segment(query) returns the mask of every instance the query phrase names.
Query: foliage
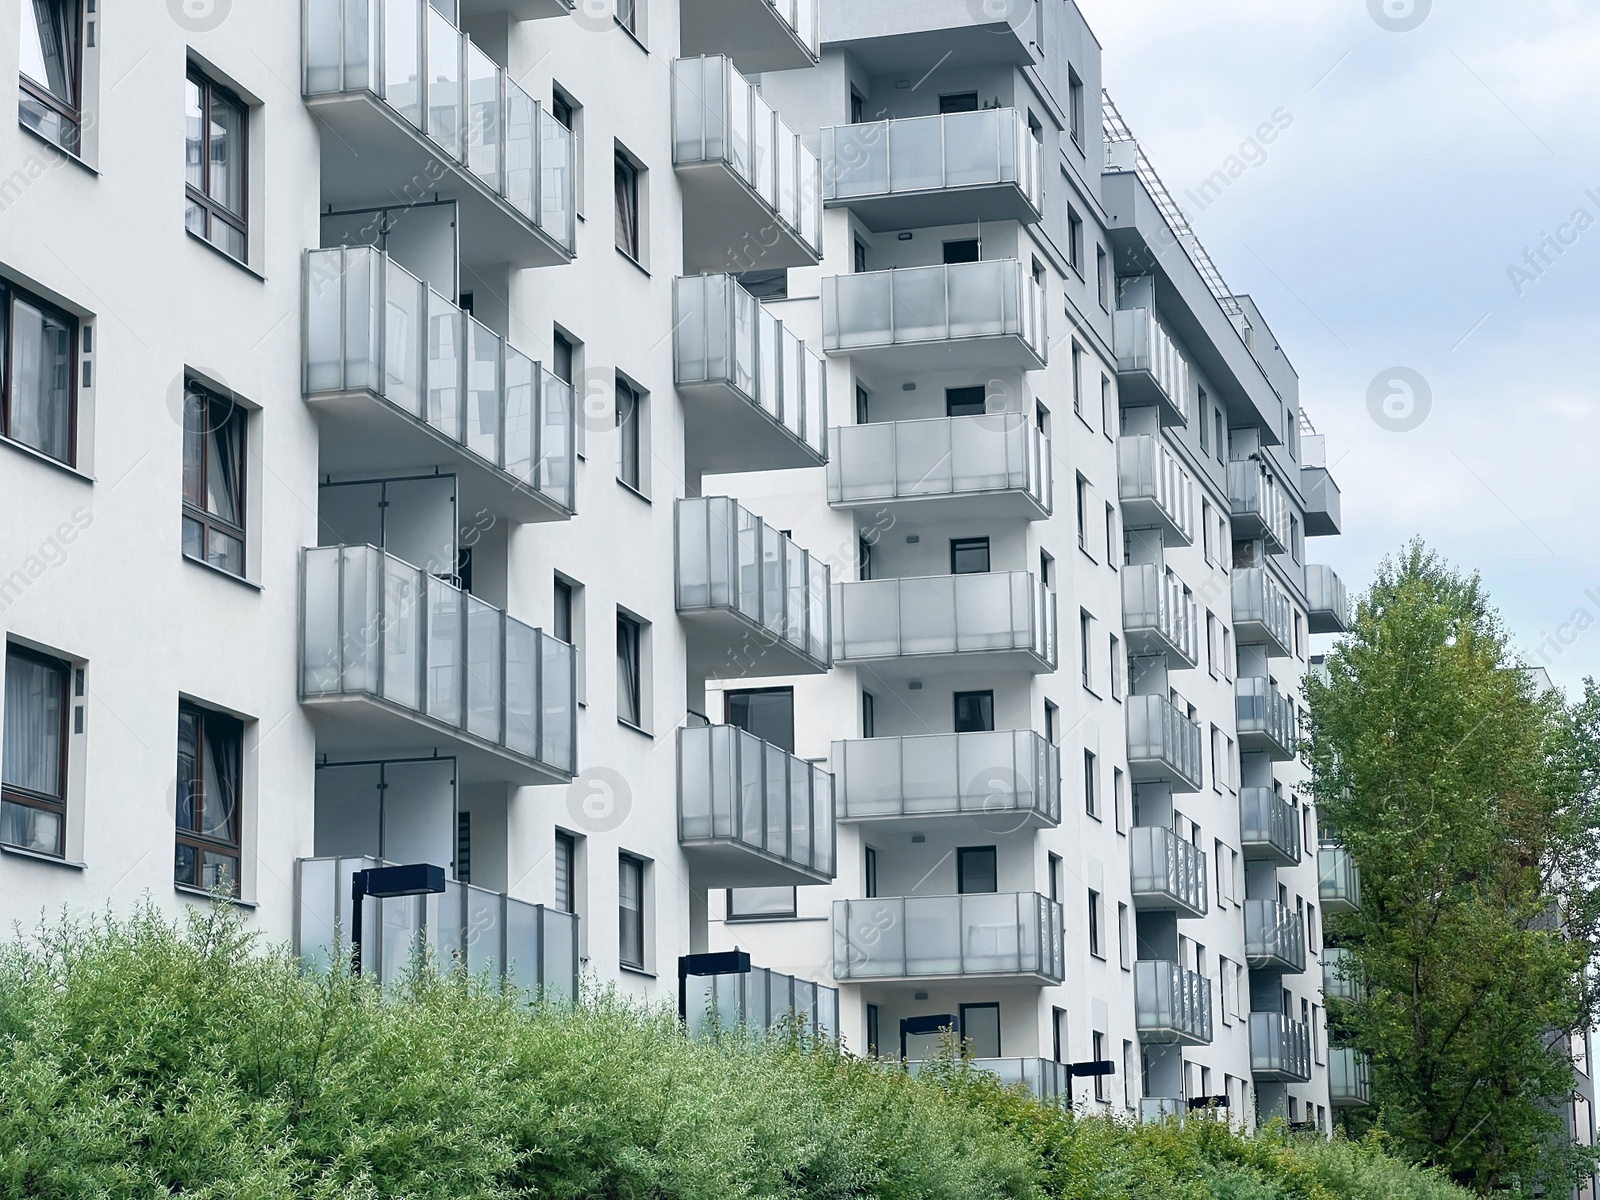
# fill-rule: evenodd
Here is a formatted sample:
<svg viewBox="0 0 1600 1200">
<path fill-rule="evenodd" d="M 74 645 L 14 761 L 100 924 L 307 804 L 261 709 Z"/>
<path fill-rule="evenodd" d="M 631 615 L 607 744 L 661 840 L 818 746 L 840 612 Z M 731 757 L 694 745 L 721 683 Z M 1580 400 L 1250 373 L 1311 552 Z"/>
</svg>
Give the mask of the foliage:
<svg viewBox="0 0 1600 1200">
<path fill-rule="evenodd" d="M 1308 681 L 1317 800 L 1325 823 L 1336 828 L 1362 872 L 1361 912 L 1328 918 L 1329 939 L 1349 948 L 1367 990 L 1358 1004 L 1329 1001 L 1333 1033 L 1373 1055 L 1375 1117 L 1404 1155 L 1462 1173 L 1482 1189 L 1561 1192 L 1590 1167 L 1589 1151 L 1564 1145 L 1563 1116 L 1574 1085 L 1566 1035 L 1589 1026 L 1594 1006 L 1587 979 L 1600 909 L 1592 878 L 1600 826 L 1595 799 L 1600 759 L 1592 754 L 1600 705 L 1592 703 L 1587 729 L 1508 654 L 1506 634 L 1477 577 L 1463 577 L 1415 541 L 1396 559 L 1386 560 L 1359 606 L 1350 636 L 1328 656 L 1325 680 Z"/>
</svg>

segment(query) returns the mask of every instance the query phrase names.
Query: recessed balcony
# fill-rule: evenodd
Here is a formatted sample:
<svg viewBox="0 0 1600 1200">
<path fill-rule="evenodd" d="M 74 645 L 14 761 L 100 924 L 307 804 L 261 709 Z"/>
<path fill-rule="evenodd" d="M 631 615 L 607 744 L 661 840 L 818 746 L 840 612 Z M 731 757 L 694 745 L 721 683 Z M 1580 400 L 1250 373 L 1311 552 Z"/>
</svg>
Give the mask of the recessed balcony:
<svg viewBox="0 0 1600 1200">
<path fill-rule="evenodd" d="M 686 1023 L 691 1036 L 698 1037 L 725 1032 L 740 1032 L 758 1037 L 771 1031 L 792 1029 L 796 1024 L 809 1036 L 819 1041 L 837 1041 L 839 1034 L 839 995 L 837 989 L 765 968 L 754 967 L 749 972 L 688 977 L 686 999 Z"/>
<path fill-rule="evenodd" d="M 575 8 L 575 0 L 459 0 L 462 20 L 472 20 L 480 17 L 504 14 L 517 21 L 536 20 L 571 15 Z"/>
<path fill-rule="evenodd" d="M 1305 931 L 1302 919 L 1296 911 L 1274 900 L 1246 899 L 1245 906 L 1246 960 L 1252 969 L 1277 971 L 1296 974 L 1304 972 L 1306 966 Z"/>
<path fill-rule="evenodd" d="M 1348 592 L 1343 581 L 1331 567 L 1320 564 L 1307 564 L 1306 569 L 1307 612 L 1309 631 L 1314 634 L 1335 634 L 1347 632 L 1352 624 Z"/>
<path fill-rule="evenodd" d="M 1193 595 L 1171 569 L 1153 564 L 1126 565 L 1121 569 L 1124 625 L 1128 655 L 1136 657 L 1166 656 L 1169 669 L 1195 668 L 1198 664 L 1198 607 Z"/>
<path fill-rule="evenodd" d="M 1300 491 L 1305 500 L 1305 532 L 1307 536 L 1324 536 L 1339 535 L 1342 527 L 1342 501 L 1341 490 L 1327 467 L 1325 436 L 1312 433 L 1302 438 Z"/>
<path fill-rule="evenodd" d="M 1022 263 L 1012 258 L 826 276 L 822 279 L 823 349 L 827 355 L 850 355 L 860 367 L 881 371 L 976 370 L 988 368 L 1043 369 L 1049 360 L 1045 295 Z"/>
<path fill-rule="evenodd" d="M 829 600 L 830 568 L 728 497 L 684 498 L 677 502 L 676 588 L 677 608 L 688 635 L 689 656 L 696 669 L 713 678 L 749 678 L 822 673 L 830 669 Z"/>
<path fill-rule="evenodd" d="M 685 419 L 685 456 L 703 474 L 820 466 L 827 458 L 826 367 L 822 359 L 730 275 L 685 276 L 675 280 L 674 370 Z"/>
<path fill-rule="evenodd" d="M 1294 654 L 1293 605 L 1288 594 L 1264 567 L 1235 568 L 1231 578 L 1232 605 L 1235 639 L 1241 645 L 1266 644 L 1268 657 L 1290 657 Z"/>
<path fill-rule="evenodd" d="M 1372 1102 L 1371 1057 L 1351 1047 L 1330 1047 L 1328 1063 L 1330 1104 L 1335 1107 L 1370 1106 Z"/>
<path fill-rule="evenodd" d="M 1325 913 L 1355 913 L 1361 908 L 1361 878 L 1359 869 L 1347 848 L 1339 844 L 1324 842 L 1318 848 L 1319 882 L 1319 894 Z"/>
<path fill-rule="evenodd" d="M 1213 1041 L 1213 1010 L 1210 983 L 1207 978 L 1170 961 L 1140 960 L 1134 963 L 1137 1030 L 1141 1041 L 1152 1044 L 1205 1045 Z"/>
<path fill-rule="evenodd" d="M 835 808 L 833 778 L 827 772 L 732 725 L 684 727 L 678 731 L 678 794 L 679 840 L 692 872 L 703 885 L 714 887 L 801 886 L 832 881 L 835 874 Z"/>
<path fill-rule="evenodd" d="M 693 272 L 816 266 L 822 256 L 820 163 L 726 56 L 680 58 L 673 63 L 673 101 L 674 163 L 682 192 L 684 263 Z"/>
<path fill-rule="evenodd" d="M 1227 465 L 1227 480 L 1233 532 L 1236 539 L 1264 539 L 1268 553 L 1283 553 L 1288 550 L 1290 537 L 1288 503 L 1274 473 L 1265 463 L 1255 457 L 1230 461 Z"/>
<path fill-rule="evenodd" d="M 982 819 L 984 828 L 994 831 L 1054 827 L 1061 819 L 1060 750 L 1032 731 L 988 731 L 833 742 L 831 761 L 837 782 L 841 823 L 949 817 Z"/>
<path fill-rule="evenodd" d="M 1175 911 L 1179 917 L 1202 917 L 1208 910 L 1207 854 L 1162 826 L 1135 826 L 1130 831 L 1132 897 L 1139 908 L 1148 911 Z"/>
<path fill-rule="evenodd" d="M 1113 315 L 1113 337 L 1119 377 L 1119 395 L 1123 404 L 1132 406 L 1157 405 L 1162 425 L 1175 426 L 1188 424 L 1190 408 L 1190 379 L 1188 362 L 1150 307 L 1118 308 Z"/>
<path fill-rule="evenodd" d="M 363 899 L 362 972 L 387 984 L 399 984 L 407 977 L 419 952 L 427 951 L 442 968 L 458 966 L 473 978 L 485 973 L 529 993 L 574 1000 L 578 997 L 579 955 L 578 916 L 449 879 L 442 894 Z M 348 938 L 352 925 L 352 883 L 355 872 L 388 864 L 371 857 L 300 858 L 295 865 L 294 951 L 308 966 L 325 971 L 350 950 Z"/>
<path fill-rule="evenodd" d="M 1044 1058 L 973 1058 L 964 1060 L 966 1066 L 994 1075 L 1003 1087 L 1021 1085 L 1036 1100 L 1042 1103 L 1071 1107 L 1071 1078 L 1068 1064 Z M 925 1060 L 910 1060 L 905 1064 L 908 1072 L 913 1075 L 919 1074 Z"/>
<path fill-rule="evenodd" d="M 1194 540 L 1195 508 L 1193 479 L 1168 446 L 1157 436 L 1145 434 L 1118 437 L 1118 489 L 1124 528 L 1156 528 L 1162 531 L 1164 545 L 1168 547 L 1191 546 Z"/>
<path fill-rule="evenodd" d="M 457 757 L 463 782 L 490 780 L 526 785 L 569 782 L 576 770 L 575 650 L 419 568 L 370 546 L 329 546 L 304 550 L 301 619 L 301 698 L 317 730 L 318 751 L 342 757 L 395 758 L 438 753 Z"/>
<path fill-rule="evenodd" d="M 680 6 L 680 53 L 686 56 L 727 54 L 734 60 L 740 70 L 748 74 L 805 69 L 820 62 L 818 0 L 683 0 Z"/>
<path fill-rule="evenodd" d="M 1235 682 L 1237 732 L 1241 751 L 1264 751 L 1272 761 L 1290 761 L 1296 757 L 1298 739 L 1294 707 L 1270 678 L 1240 676 Z"/>
<path fill-rule="evenodd" d="M 1346 948 L 1328 946 L 1322 952 L 1323 985 L 1324 999 L 1329 1000 L 1340 1000 L 1355 1004 L 1362 999 L 1364 990 L 1361 983 L 1358 963 Z"/>
<path fill-rule="evenodd" d="M 1299 809 L 1291 805 L 1270 787 L 1245 787 L 1240 789 L 1241 848 L 1246 860 L 1265 860 L 1284 867 L 1296 866 L 1302 855 L 1302 829 Z"/>
<path fill-rule="evenodd" d="M 442 468 L 458 477 L 462 513 L 495 515 L 515 523 L 564 520 L 573 514 L 575 465 L 572 388 L 374 248 L 359 246 L 308 251 L 306 264 L 303 394 L 317 416 L 321 433 L 318 470 L 325 476 L 392 477 Z"/>
<path fill-rule="evenodd" d="M 846 206 L 868 229 L 879 231 L 1004 221 L 1034 224 L 1042 220 L 1043 147 L 1030 133 L 1025 117 L 1015 109 L 986 109 L 972 112 L 904 118 L 822 128 L 821 134 L 826 206 Z"/>
<path fill-rule="evenodd" d="M 1168 783 L 1174 792 L 1198 792 L 1202 787 L 1201 729 L 1163 695 L 1134 695 L 1126 698 L 1127 746 L 1130 777 L 1135 783 Z"/>
<path fill-rule="evenodd" d="M 1000 413 L 850 425 L 830 429 L 827 481 L 830 504 L 837 508 L 858 508 L 880 513 L 903 511 L 922 520 L 1005 519 L 1036 520 L 1048 517 L 1053 510 L 1053 479 L 1050 441 L 1024 413 Z"/>
<path fill-rule="evenodd" d="M 1249 1016 L 1249 1033 L 1252 1073 L 1256 1079 L 1279 1082 L 1308 1082 L 1311 1076 L 1310 1031 L 1306 1024 L 1274 1012 L 1251 1012 Z"/>
<path fill-rule="evenodd" d="M 1058 984 L 1064 980 L 1064 922 L 1062 905 L 1041 895 L 1027 892 L 897 897 L 836 901 L 833 906 L 834 978 L 841 981 L 987 978 Z"/>
<path fill-rule="evenodd" d="M 1037 674 L 1055 671 L 1057 661 L 1056 596 L 1029 572 L 1016 571 L 848 582 L 834 585 L 834 661 L 851 664 L 889 660 L 945 662 L 953 669 L 1017 669 Z"/>
<path fill-rule="evenodd" d="M 574 147 L 572 135 L 427 0 L 306 0 L 303 91 L 307 106 L 323 127 L 319 200 L 325 209 L 359 209 L 437 199 L 456 200 L 460 207 L 459 234 L 463 259 L 523 268 L 570 263 L 575 250 Z"/>
</svg>

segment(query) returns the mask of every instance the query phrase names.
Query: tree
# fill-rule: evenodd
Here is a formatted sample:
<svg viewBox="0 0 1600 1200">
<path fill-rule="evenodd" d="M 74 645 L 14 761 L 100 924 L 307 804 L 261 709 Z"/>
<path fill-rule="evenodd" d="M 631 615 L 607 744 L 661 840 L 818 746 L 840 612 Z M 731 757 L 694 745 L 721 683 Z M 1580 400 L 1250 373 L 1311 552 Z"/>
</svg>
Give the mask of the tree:
<svg viewBox="0 0 1600 1200">
<path fill-rule="evenodd" d="M 1597 1006 L 1589 969 L 1596 959 L 1600 904 L 1593 877 L 1600 855 L 1600 703 L 1592 683 L 1584 702 L 1570 711 L 1509 653 L 1505 632 L 1476 575 L 1465 578 L 1416 541 L 1383 564 L 1358 608 L 1352 631 L 1307 684 L 1315 794 L 1325 827 L 1335 828 L 1362 872 L 1362 908 L 1327 920 L 1329 939 L 1349 950 L 1365 987 L 1358 1003 L 1329 1002 L 1331 1035 L 1372 1055 L 1374 1109 L 1346 1117 L 1354 1127 L 1377 1123 L 1415 1160 L 1448 1168 L 1479 1189 L 1558 1195 L 1593 1168 L 1593 1152 L 1567 1143 L 1564 1118 L 1574 1087 L 1569 1035 L 1589 1028 Z"/>
</svg>

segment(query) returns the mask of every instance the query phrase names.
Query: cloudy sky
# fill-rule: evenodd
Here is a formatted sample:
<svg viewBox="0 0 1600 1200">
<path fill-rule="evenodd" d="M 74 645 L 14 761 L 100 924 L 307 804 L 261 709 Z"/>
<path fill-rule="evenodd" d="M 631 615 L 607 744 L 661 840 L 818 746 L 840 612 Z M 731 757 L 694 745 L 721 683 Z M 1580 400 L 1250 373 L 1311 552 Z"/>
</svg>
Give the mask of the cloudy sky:
<svg viewBox="0 0 1600 1200">
<path fill-rule="evenodd" d="M 1418 532 L 1457 565 L 1481 571 L 1525 658 L 1547 666 L 1570 694 L 1600 668 L 1600 72 L 1600 6 L 1589 0 L 1521 0 L 1515 6 L 1456 0 L 1077 0 L 1105 48 L 1106 86 L 1233 290 L 1253 294 L 1297 368 L 1307 411 L 1327 439 L 1344 496 L 1345 536 L 1312 545 L 1313 558 L 1332 562 L 1352 587 L 1364 586 L 1381 557 Z M 1218 196 L 1189 196 L 1233 155 L 1255 163 Z M 1293 122 L 1263 154 L 1248 145 L 1256 129 L 1281 109 Z M 1420 405 L 1404 383 L 1385 388 L 1397 367 L 1421 376 Z M 1395 395 L 1375 418 L 1368 403 L 1376 382 Z"/>
</svg>

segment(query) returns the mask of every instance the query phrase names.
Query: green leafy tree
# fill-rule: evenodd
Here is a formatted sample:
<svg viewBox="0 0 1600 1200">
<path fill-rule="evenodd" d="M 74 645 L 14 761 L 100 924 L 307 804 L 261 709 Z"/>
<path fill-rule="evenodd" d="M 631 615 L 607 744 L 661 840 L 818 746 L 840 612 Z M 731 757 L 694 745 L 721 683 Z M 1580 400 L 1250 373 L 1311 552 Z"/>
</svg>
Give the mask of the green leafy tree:
<svg viewBox="0 0 1600 1200">
<path fill-rule="evenodd" d="M 1589 1027 L 1596 1005 L 1588 969 L 1595 960 L 1600 901 L 1592 882 L 1599 859 L 1600 703 L 1593 692 L 1572 712 L 1510 655 L 1505 631 L 1477 576 L 1461 575 L 1417 541 L 1385 563 L 1358 608 L 1351 635 L 1328 657 L 1325 676 L 1307 681 L 1315 789 L 1324 825 L 1336 829 L 1362 871 L 1362 910 L 1327 919 L 1329 938 L 1350 950 L 1366 988 L 1359 1003 L 1329 1002 L 1331 1033 L 1372 1055 L 1375 1108 L 1345 1117 L 1353 1127 L 1378 1123 L 1407 1156 L 1446 1168 L 1482 1191 L 1559 1194 L 1592 1169 L 1592 1152 L 1567 1143 L 1564 1118 L 1574 1087 L 1569 1035 Z"/>
</svg>

